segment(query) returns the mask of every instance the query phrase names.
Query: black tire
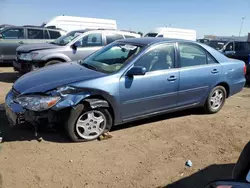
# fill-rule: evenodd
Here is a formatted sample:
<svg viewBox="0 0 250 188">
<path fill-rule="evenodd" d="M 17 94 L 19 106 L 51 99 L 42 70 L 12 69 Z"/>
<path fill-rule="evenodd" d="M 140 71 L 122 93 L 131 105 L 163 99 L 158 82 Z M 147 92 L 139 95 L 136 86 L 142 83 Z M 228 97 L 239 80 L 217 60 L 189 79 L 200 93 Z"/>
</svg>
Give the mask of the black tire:
<svg viewBox="0 0 250 188">
<path fill-rule="evenodd" d="M 226 89 L 222 86 L 216 86 L 210 93 L 208 97 L 204 106 L 204 108 L 205 112 L 209 114 L 213 114 L 219 112 L 223 106 L 225 102 L 227 94 L 227 93 Z M 213 95 L 216 90 L 217 90 L 221 91 L 223 95 L 223 99 L 222 99 L 221 103 L 217 109 L 216 107 L 216 109 L 212 107 L 211 102 L 210 102 Z"/>
<path fill-rule="evenodd" d="M 59 60 L 51 60 L 47 62 L 46 62 L 44 66 L 47 66 L 61 63 L 63 62 Z"/>
<path fill-rule="evenodd" d="M 70 139 L 74 142 L 81 142 L 94 140 L 98 138 L 98 137 L 91 139 L 84 139 L 80 137 L 76 130 L 76 123 L 80 116 L 85 113 L 94 109 L 92 109 L 86 106 L 88 105 L 78 104 L 78 105 L 70 110 L 69 116 L 67 122 L 66 120 L 65 128 L 68 135 Z M 105 116 L 106 120 L 106 126 L 104 131 L 102 132 L 108 132 L 111 128 L 113 124 L 113 119 L 110 113 L 107 108 L 96 108 L 95 111 L 100 111 Z"/>
</svg>

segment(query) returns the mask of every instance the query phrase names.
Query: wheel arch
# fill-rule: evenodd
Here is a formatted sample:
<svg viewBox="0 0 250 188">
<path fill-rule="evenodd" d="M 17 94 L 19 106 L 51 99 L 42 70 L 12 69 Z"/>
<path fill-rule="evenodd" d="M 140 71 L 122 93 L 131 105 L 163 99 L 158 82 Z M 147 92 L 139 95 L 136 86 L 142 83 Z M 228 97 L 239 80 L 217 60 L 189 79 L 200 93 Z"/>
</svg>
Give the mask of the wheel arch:
<svg viewBox="0 0 250 188">
<path fill-rule="evenodd" d="M 84 105 L 88 105 L 87 106 L 92 108 L 93 109 L 100 107 L 103 107 L 108 109 L 113 119 L 113 122 L 115 122 L 115 118 L 116 118 L 113 106 L 112 105 L 108 100 L 101 95 L 92 95 L 88 97 L 83 99 L 82 102 Z"/>
<path fill-rule="evenodd" d="M 228 83 L 224 82 L 221 82 L 216 85 L 216 86 L 220 86 L 224 87 L 227 93 L 226 99 L 227 98 L 230 96 L 230 88 Z"/>
</svg>

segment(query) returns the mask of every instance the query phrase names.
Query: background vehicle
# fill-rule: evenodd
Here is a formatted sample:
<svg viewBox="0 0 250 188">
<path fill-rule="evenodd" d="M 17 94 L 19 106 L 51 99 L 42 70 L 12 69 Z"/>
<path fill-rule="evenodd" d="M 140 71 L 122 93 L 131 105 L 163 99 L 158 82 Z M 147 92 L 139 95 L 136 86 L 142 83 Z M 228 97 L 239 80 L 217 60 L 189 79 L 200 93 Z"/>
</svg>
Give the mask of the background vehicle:
<svg viewBox="0 0 250 188">
<path fill-rule="evenodd" d="M 117 29 L 117 25 L 115 20 L 106 19 L 90 18 L 83 17 L 67 16 L 57 16 L 48 22 L 45 26 L 46 27 L 53 27 L 60 28 L 67 31 L 67 32 L 75 30 L 86 29 L 97 29 L 101 28 L 108 29 Z"/>
<path fill-rule="evenodd" d="M 235 166 L 232 178 L 231 180 L 218 180 L 209 184 L 206 188 L 249 188 L 250 186 L 250 163 L 250 141 L 244 148 Z"/>
<path fill-rule="evenodd" d="M 159 27 L 161 28 L 156 28 L 152 30 L 144 36 L 147 37 L 158 37 L 169 38 L 180 39 L 184 39 L 189 40 L 196 41 L 196 31 L 194 30 L 183 29 L 175 28 Z"/>
<path fill-rule="evenodd" d="M 181 40 L 170 40 L 159 38 L 135 38 L 116 41 L 101 49 L 81 61 L 60 64 L 44 68 L 24 75 L 15 82 L 12 90 L 6 95 L 6 113 L 10 120 L 14 124 L 27 121 L 36 125 L 42 122 L 48 122 L 52 124 L 60 121 L 65 122 L 67 132 L 73 141 L 92 140 L 97 138 L 106 131 L 110 130 L 112 126 L 168 112 L 197 107 L 203 107 L 208 114 L 217 113 L 223 106 L 227 98 L 241 91 L 245 84 L 244 70 L 245 66 L 244 62 L 237 60 L 231 60 L 219 52 L 208 46 L 199 43 Z"/>
<path fill-rule="evenodd" d="M 23 44 L 38 43 L 44 43 L 52 41 L 57 38 L 65 34 L 66 34 L 66 32 L 62 30 L 58 30 L 46 28 L 38 27 L 24 27 L 12 26 L 10 27 L 4 27 L 4 28 L 0 30 L 0 63 L 11 63 L 15 60 L 16 54 L 16 48 L 21 45 Z"/>
<path fill-rule="evenodd" d="M 247 82 L 250 82 L 250 67 L 249 62 L 250 46 L 250 42 L 234 41 L 230 41 L 226 43 L 220 51 L 226 55 L 227 57 L 244 61 L 247 67 L 246 76 Z"/>
<path fill-rule="evenodd" d="M 130 38 L 138 38 L 142 36 L 133 32 L 128 31 L 108 30 L 102 29 L 97 30 L 83 30 L 73 31 L 49 44 L 21 45 L 17 50 L 17 61 L 13 62 L 14 69 L 18 71 L 23 73 L 45 66 L 58 63 L 79 60 L 85 57 L 104 46 L 114 41 L 119 39 Z"/>
<path fill-rule="evenodd" d="M 210 39 L 204 39 L 206 38 L 202 39 L 198 39 L 195 41 L 206 44 L 208 42 L 209 42 Z"/>
<path fill-rule="evenodd" d="M 204 44 L 206 44 L 217 50 L 221 50 L 228 42 L 227 40 L 209 40 Z"/>
</svg>

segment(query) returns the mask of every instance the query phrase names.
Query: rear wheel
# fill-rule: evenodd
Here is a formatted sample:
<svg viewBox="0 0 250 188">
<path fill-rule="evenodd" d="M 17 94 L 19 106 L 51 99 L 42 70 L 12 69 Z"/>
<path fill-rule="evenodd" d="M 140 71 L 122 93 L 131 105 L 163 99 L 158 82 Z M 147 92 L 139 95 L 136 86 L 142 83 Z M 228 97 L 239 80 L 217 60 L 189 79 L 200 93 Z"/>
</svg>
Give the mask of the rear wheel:
<svg viewBox="0 0 250 188">
<path fill-rule="evenodd" d="M 112 117 L 109 112 L 107 108 L 98 108 L 94 109 L 88 108 L 86 110 L 84 104 L 80 104 L 70 111 L 69 119 L 66 123 L 66 130 L 71 140 L 75 142 L 82 141 L 89 141 L 97 139 L 97 138 L 105 132 L 109 131 L 111 129 L 112 123 Z"/>
<path fill-rule="evenodd" d="M 63 62 L 59 60 L 51 60 L 47 62 L 46 62 L 44 66 L 47 66 L 61 63 Z"/>
<path fill-rule="evenodd" d="M 210 93 L 208 97 L 204 107 L 206 111 L 206 112 L 211 114 L 216 113 L 220 111 L 224 104 L 226 99 L 227 93 L 224 87 L 222 86 L 216 86 Z"/>
</svg>

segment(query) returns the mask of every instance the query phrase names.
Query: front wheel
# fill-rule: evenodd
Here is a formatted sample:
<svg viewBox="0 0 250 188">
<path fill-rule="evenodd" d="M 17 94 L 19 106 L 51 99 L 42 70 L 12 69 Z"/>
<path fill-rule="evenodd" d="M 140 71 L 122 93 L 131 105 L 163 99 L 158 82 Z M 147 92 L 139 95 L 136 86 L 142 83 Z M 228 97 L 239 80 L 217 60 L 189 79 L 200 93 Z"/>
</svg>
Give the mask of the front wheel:
<svg viewBox="0 0 250 188">
<path fill-rule="evenodd" d="M 204 107 L 207 113 L 211 114 L 216 113 L 220 111 L 224 104 L 226 99 L 227 93 L 224 87 L 222 86 L 216 86 L 210 93 L 207 99 Z"/>
<path fill-rule="evenodd" d="M 112 117 L 109 112 L 108 109 L 104 108 L 99 108 L 93 109 L 89 108 L 85 109 L 85 107 L 83 104 L 79 104 L 73 109 L 71 109 L 68 121 L 66 123 L 66 130 L 71 140 L 75 142 L 84 141 L 89 141 L 97 139 L 100 136 L 104 133 L 110 130 L 112 125 Z"/>
</svg>

